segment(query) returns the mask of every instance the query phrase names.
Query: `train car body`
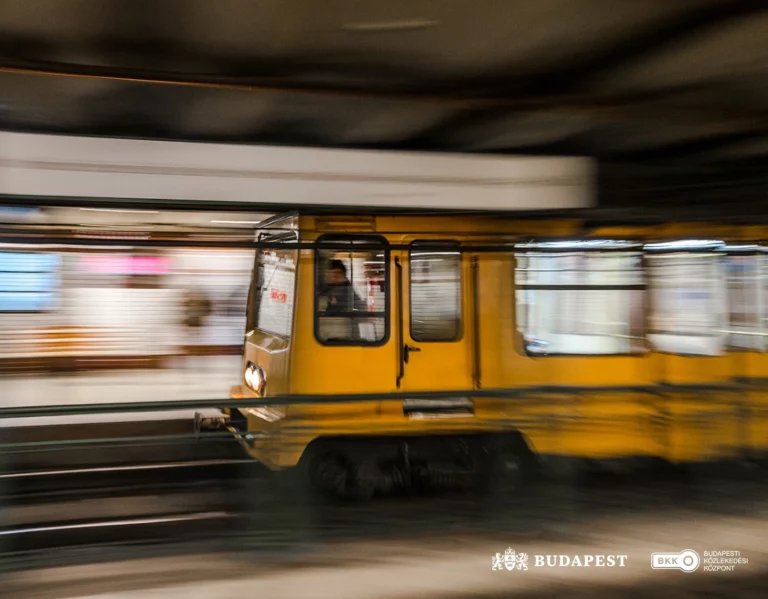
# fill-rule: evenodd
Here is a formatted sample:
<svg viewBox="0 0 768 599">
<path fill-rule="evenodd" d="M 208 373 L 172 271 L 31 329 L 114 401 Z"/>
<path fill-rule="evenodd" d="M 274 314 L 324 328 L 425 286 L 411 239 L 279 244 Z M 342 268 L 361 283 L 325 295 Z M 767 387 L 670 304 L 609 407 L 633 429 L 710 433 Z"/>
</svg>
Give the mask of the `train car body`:
<svg viewBox="0 0 768 599">
<path fill-rule="evenodd" d="M 236 400 L 288 396 L 320 395 L 328 401 L 284 403 L 231 411 L 239 438 L 252 455 L 272 469 L 293 468 L 321 452 L 338 478 L 373 472 L 411 452 L 423 463 L 443 464 L 431 473 L 438 477 L 489 461 L 493 451 L 517 456 L 516 469 L 534 463 L 536 454 L 601 460 L 648 456 L 680 462 L 730 458 L 767 450 L 766 395 L 744 383 L 761 381 L 768 366 L 764 349 L 762 301 L 766 261 L 759 246 L 747 242 L 761 231 L 706 229 L 713 241 L 690 240 L 702 227 L 584 230 L 577 221 L 528 221 L 480 216 L 294 216 L 274 221 L 259 232 L 259 241 L 274 243 L 274 249 L 258 249 L 249 303 L 242 380 L 230 393 Z M 327 272 L 340 262 L 344 266 L 335 274 L 352 300 L 334 294 Z M 740 284 L 743 308 L 733 307 Z M 750 312 L 739 323 L 738 310 Z"/>
</svg>

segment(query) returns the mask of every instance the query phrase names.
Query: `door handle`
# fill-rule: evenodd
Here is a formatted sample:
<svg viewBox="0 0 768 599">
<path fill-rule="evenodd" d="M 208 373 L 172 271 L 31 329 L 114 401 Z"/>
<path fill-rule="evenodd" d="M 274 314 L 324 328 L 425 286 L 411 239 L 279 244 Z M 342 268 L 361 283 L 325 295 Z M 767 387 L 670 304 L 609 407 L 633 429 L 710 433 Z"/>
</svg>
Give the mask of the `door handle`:
<svg viewBox="0 0 768 599">
<path fill-rule="evenodd" d="M 409 360 L 409 357 L 410 353 L 416 353 L 421 351 L 420 347 L 410 346 L 406 344 L 403 349 L 404 354 L 404 363 L 408 364 Z"/>
</svg>

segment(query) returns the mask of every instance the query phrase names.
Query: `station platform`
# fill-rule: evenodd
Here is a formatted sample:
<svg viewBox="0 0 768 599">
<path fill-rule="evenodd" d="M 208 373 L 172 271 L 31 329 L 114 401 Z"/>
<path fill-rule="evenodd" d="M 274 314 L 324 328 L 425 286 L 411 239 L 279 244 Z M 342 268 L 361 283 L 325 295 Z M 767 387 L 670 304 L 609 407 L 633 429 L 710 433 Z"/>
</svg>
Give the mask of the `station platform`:
<svg viewBox="0 0 768 599">
<path fill-rule="evenodd" d="M 193 361 L 181 360 L 172 368 L 160 370 L 106 371 L 59 376 L 41 375 L 7 376 L 0 378 L 0 408 L 35 406 L 194 400 L 227 400 L 229 387 L 239 380 L 240 356 L 198 356 Z M 0 428 L 34 427 L 99 423 L 139 422 L 185 418 L 195 416 L 182 410 L 168 412 L 104 414 L 46 417 L 0 419 Z"/>
<path fill-rule="evenodd" d="M 194 438 L 194 418 L 197 411 L 208 417 L 220 415 L 218 410 L 180 410 L 104 413 L 63 416 L 20 418 L 0 418 L 0 471 L 11 472 L 92 466 L 109 466 L 127 464 L 230 458 L 238 453 L 234 443 L 200 442 Z M 1 379 L 0 407 L 55 406 L 142 402 L 198 400 L 226 400 L 232 384 L 239 378 L 240 357 L 221 357 L 199 356 L 190 368 L 189 360 L 171 369 L 78 373 L 67 376 L 6 376 Z"/>
</svg>

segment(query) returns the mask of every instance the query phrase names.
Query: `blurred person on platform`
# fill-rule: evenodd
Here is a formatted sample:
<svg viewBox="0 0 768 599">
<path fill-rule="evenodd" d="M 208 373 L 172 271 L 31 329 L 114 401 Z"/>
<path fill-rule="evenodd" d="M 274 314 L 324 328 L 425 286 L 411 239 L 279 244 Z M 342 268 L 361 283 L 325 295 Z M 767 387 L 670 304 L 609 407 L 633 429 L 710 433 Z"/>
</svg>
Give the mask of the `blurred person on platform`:
<svg viewBox="0 0 768 599">
<path fill-rule="evenodd" d="M 184 316 L 184 322 L 186 329 L 186 346 L 187 364 L 189 368 L 203 371 L 202 364 L 198 364 L 194 357 L 203 354 L 202 348 L 204 337 L 203 332 L 206 322 L 212 311 L 212 303 L 201 289 L 188 289 L 183 302 Z"/>
</svg>

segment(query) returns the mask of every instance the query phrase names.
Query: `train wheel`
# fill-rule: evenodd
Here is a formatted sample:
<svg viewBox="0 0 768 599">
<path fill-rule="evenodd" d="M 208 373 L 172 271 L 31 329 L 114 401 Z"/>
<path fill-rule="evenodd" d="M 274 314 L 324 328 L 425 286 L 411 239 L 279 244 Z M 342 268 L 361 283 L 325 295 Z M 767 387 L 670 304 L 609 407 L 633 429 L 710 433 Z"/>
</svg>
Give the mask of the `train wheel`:
<svg viewBox="0 0 768 599">
<path fill-rule="evenodd" d="M 307 462 L 306 472 L 312 493 L 317 499 L 335 499 L 345 497 L 349 487 L 351 472 L 350 466 L 341 455 L 328 451 L 319 451 L 312 454 Z"/>
<path fill-rule="evenodd" d="M 492 458 L 490 466 L 485 473 L 486 480 L 484 482 L 485 486 L 484 490 L 487 495 L 500 499 L 514 494 L 520 491 L 523 486 L 525 480 L 524 471 L 524 462 L 518 454 L 512 451 L 507 450 L 496 453 Z"/>
<path fill-rule="evenodd" d="M 521 437 L 513 437 L 502 440 L 488 449 L 488 462 L 481 467 L 480 483 L 479 488 L 482 496 L 495 499 L 504 502 L 509 498 L 521 496 L 536 479 L 541 470 L 536 456 Z"/>
</svg>

